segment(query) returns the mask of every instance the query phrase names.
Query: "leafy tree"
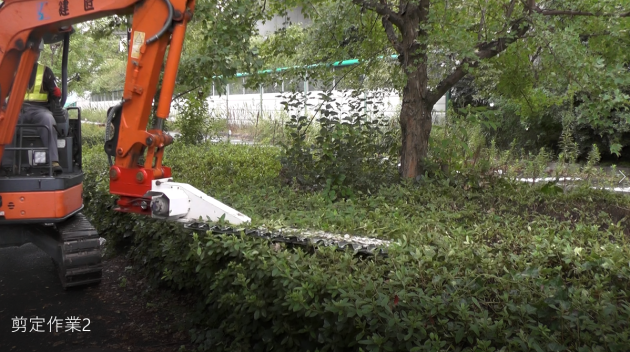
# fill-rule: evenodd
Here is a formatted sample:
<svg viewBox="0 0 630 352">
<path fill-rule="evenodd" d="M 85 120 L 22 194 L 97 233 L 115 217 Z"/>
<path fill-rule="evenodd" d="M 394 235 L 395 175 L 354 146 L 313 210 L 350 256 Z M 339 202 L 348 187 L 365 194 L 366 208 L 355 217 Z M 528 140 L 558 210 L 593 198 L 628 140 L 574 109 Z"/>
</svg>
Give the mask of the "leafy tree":
<svg viewBox="0 0 630 352">
<path fill-rule="evenodd" d="M 99 93 L 122 89 L 124 81 L 127 52 L 127 45 L 123 45 L 126 39 L 113 32 L 102 33 L 99 28 L 110 21 L 107 17 L 75 26 L 76 32 L 71 36 L 68 63 L 69 90 L 80 93 L 87 91 L 94 93 Z M 46 45 L 39 61 L 51 67 L 57 77 L 61 79 L 62 51 L 62 42 L 54 44 Z"/>
<path fill-rule="evenodd" d="M 402 136 L 401 162 L 403 177 L 416 177 L 425 171 L 423 160 L 427 155 L 432 124 L 431 112 L 439 99 L 462 78 L 471 73 L 491 81 L 495 90 L 513 98 L 520 97 L 524 107 L 528 99 L 531 111 L 539 111 L 549 105 L 561 103 L 573 97 L 585 80 L 581 79 L 585 74 L 589 79 L 585 81 L 594 84 L 599 92 L 609 92 L 609 107 L 621 107 L 628 98 L 617 91 L 624 71 L 620 65 L 606 65 L 611 62 L 619 63 L 624 54 L 614 44 L 628 28 L 630 12 L 616 1 L 576 0 L 568 4 L 552 0 L 544 1 L 489 0 L 485 1 L 438 0 L 336 0 L 308 1 L 294 0 L 281 2 L 287 7 L 302 5 L 306 14 L 312 18 L 314 25 L 308 32 L 312 45 L 307 53 L 310 58 L 324 59 L 335 53 L 346 58 L 352 54 L 366 62 L 363 68 L 369 70 L 379 56 L 397 55 L 399 72 L 402 78 L 393 82 L 401 82 L 402 102 L 400 121 Z M 591 100 L 587 107 L 593 122 L 604 122 L 595 118 L 602 106 Z M 534 82 L 541 77 L 546 80 L 546 88 L 555 88 L 551 95 Z M 303 47 L 286 49 L 284 53 L 301 51 Z M 535 76 L 533 66 L 546 68 Z M 332 56 L 336 61 L 342 57 Z M 314 55 L 318 50 L 323 55 Z M 603 74 L 608 78 L 598 79 Z"/>
<path fill-rule="evenodd" d="M 608 16 L 576 17 L 569 21 L 556 17 L 545 18 L 550 30 L 533 38 L 526 38 L 512 45 L 493 62 L 492 69 L 479 72 L 476 86 L 483 88 L 496 104 L 514 112 L 523 124 L 530 127 L 545 125 L 552 121 L 556 126 L 573 125 L 573 131 L 582 148 L 581 154 L 585 157 L 594 142 L 598 142 L 604 151 L 618 152 L 621 143 L 627 144 L 628 125 L 626 116 L 630 103 L 628 92 L 630 85 L 630 76 L 626 67 L 629 57 L 627 51 L 622 49 L 630 44 L 630 39 L 625 33 L 629 23 L 622 12 L 613 22 Z M 538 130 L 539 135 L 548 131 Z M 555 133 L 556 140 L 560 135 Z M 621 140 L 626 135 L 625 142 Z"/>
<path fill-rule="evenodd" d="M 258 21 L 271 18 L 273 14 L 264 2 L 256 0 L 206 0 L 197 2 L 193 19 L 189 24 L 178 76 L 178 83 L 180 92 L 191 91 L 215 83 L 216 87 L 221 93 L 228 79 L 238 72 L 245 72 L 254 71 L 262 67 L 263 62 L 250 46 L 250 41 L 257 32 L 256 25 Z"/>
</svg>

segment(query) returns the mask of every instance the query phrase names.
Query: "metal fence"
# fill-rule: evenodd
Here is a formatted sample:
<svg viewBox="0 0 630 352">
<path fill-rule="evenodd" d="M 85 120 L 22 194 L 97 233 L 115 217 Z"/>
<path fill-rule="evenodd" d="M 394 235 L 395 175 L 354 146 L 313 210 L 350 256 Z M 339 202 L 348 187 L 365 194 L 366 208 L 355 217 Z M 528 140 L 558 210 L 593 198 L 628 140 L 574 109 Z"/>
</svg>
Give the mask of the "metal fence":
<svg viewBox="0 0 630 352">
<path fill-rule="evenodd" d="M 100 93 L 91 94 L 90 97 L 89 101 L 92 102 L 98 102 L 117 101 L 121 100 L 123 96 L 123 91 L 122 89 L 114 91 L 110 92 Z"/>
</svg>

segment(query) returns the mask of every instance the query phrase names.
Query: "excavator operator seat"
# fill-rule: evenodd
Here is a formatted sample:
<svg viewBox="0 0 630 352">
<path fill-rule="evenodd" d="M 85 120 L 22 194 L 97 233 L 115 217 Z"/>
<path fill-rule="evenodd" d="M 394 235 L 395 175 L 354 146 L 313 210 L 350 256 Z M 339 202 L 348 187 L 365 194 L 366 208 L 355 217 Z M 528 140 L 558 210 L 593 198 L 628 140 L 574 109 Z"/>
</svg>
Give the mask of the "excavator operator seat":
<svg viewBox="0 0 630 352">
<path fill-rule="evenodd" d="M 56 122 L 56 128 L 58 135 L 59 138 L 64 138 L 68 136 L 69 132 L 69 120 L 68 111 L 65 109 L 61 109 L 62 114 L 53 113 L 54 118 Z"/>
<path fill-rule="evenodd" d="M 47 149 L 40 137 L 38 131 L 39 126 L 27 124 L 17 124 L 13 141 L 5 152 L 1 161 L 0 176 L 5 175 L 29 173 L 30 174 L 40 174 L 48 171 L 50 161 L 47 156 L 44 160 L 41 153 L 45 152 L 48 155 Z M 80 108 L 70 108 L 78 111 L 78 119 L 69 119 L 68 109 L 60 109 L 63 113 L 53 114 L 56 122 L 55 128 L 57 132 L 58 139 L 57 146 L 59 157 L 59 162 L 65 173 L 71 173 L 78 162 L 80 168 L 81 149 L 80 116 Z M 17 147 L 25 150 L 9 150 Z"/>
</svg>

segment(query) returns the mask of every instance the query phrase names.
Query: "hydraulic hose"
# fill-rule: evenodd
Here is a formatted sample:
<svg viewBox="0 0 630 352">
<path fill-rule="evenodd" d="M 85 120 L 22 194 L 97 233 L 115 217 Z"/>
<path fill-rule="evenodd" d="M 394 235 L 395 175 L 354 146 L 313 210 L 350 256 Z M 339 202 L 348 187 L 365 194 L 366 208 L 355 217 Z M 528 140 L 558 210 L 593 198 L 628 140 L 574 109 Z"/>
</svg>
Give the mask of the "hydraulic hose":
<svg viewBox="0 0 630 352">
<path fill-rule="evenodd" d="M 120 103 L 110 109 L 108 114 L 107 117 L 105 125 L 105 142 L 109 141 L 112 137 L 110 134 L 110 125 L 112 122 L 115 116 L 122 107 L 122 103 Z M 113 166 L 113 161 L 112 157 L 108 154 L 108 160 L 110 167 Z"/>
<path fill-rule="evenodd" d="M 70 33 L 64 33 L 63 43 L 62 64 L 62 97 L 60 102 L 60 106 L 62 109 L 65 105 L 67 99 L 68 87 L 68 65 L 69 47 L 69 43 Z"/>
<path fill-rule="evenodd" d="M 168 11 L 168 17 L 162 29 L 156 34 L 147 40 L 146 39 L 146 44 L 149 44 L 159 39 L 171 26 L 173 19 L 174 12 L 173 7 L 169 0 L 164 0 L 165 4 L 167 5 Z"/>
</svg>

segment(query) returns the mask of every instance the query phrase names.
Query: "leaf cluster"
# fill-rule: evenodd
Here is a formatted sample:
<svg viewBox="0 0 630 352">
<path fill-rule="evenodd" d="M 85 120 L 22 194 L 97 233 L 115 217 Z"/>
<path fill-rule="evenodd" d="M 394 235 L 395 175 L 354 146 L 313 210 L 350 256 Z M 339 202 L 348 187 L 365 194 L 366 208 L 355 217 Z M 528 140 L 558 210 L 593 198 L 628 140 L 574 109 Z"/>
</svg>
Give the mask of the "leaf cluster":
<svg viewBox="0 0 630 352">
<path fill-rule="evenodd" d="M 217 119 L 212 116 L 206 99 L 207 93 L 204 89 L 200 88 L 197 91 L 186 93 L 174 102 L 174 106 L 178 109 L 173 126 L 178 132 L 176 139 L 185 144 L 199 144 L 206 140 L 216 137 L 219 131 L 217 127 L 222 126 L 218 124 Z"/>
<path fill-rule="evenodd" d="M 126 67 L 127 51 L 126 39 L 110 30 L 106 33 L 99 31 L 106 19 L 100 19 L 78 25 L 75 33 L 71 35 L 68 60 L 68 90 L 81 94 L 85 92 L 100 93 L 121 90 L 124 84 Z M 46 45 L 40 56 L 39 62 L 50 67 L 57 78 L 57 84 L 61 87 L 62 61 L 62 43 Z"/>
<path fill-rule="evenodd" d="M 302 93 L 286 94 L 282 103 L 290 114 L 290 118 L 285 127 L 288 138 L 282 145 L 282 152 L 280 158 L 282 166 L 281 176 L 286 184 L 292 184 L 304 189 L 324 190 L 324 194 L 331 200 L 353 197 L 357 191 L 368 193 L 380 185 L 393 182 L 397 177 L 394 161 L 399 148 L 397 135 L 391 127 L 389 119 L 384 115 L 382 99 L 379 93 L 369 93 L 358 91 L 342 91 L 334 97 L 332 92 L 319 93 L 318 99 L 322 102 L 316 105 L 310 117 L 302 113 L 304 108 L 313 106 Z M 317 128 L 312 140 L 307 140 L 308 129 Z"/>
</svg>

